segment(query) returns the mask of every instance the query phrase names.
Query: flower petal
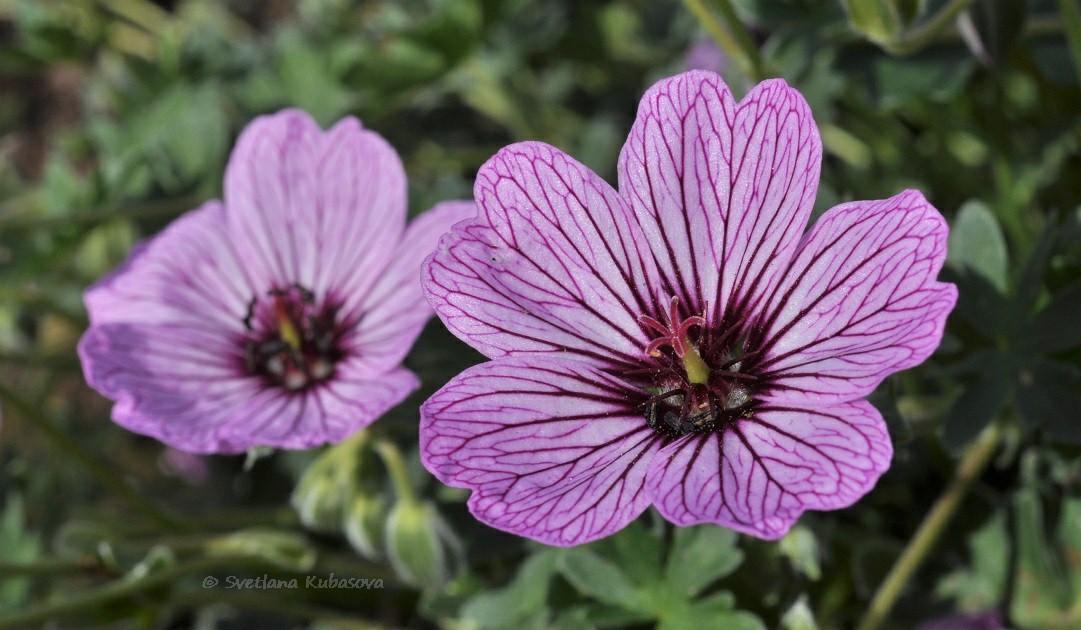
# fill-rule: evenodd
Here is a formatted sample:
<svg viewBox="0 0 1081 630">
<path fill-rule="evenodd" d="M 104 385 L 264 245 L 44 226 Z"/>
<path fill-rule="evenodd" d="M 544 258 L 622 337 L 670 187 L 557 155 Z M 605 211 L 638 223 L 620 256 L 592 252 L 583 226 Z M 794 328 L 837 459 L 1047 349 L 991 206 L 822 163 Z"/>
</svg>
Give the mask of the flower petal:
<svg viewBox="0 0 1081 630">
<path fill-rule="evenodd" d="M 630 386 L 588 364 L 573 360 L 509 357 L 476 366 L 454 378 L 421 407 L 421 451 L 423 464 L 445 484 L 474 490 L 468 505 L 476 517 L 494 527 L 550 544 L 564 546 L 584 543 L 618 531 L 642 512 L 650 503 L 642 489 L 650 462 L 659 447 L 660 439 L 646 424 L 642 415 L 628 408 L 623 394 Z"/>
<path fill-rule="evenodd" d="M 830 510 L 849 506 L 869 491 L 888 467 L 893 450 L 880 412 L 863 400 L 817 409 L 801 409 L 767 402 L 752 416 L 721 433 L 694 435 L 666 446 L 655 458 L 649 474 L 648 491 L 661 515 L 678 525 L 713 522 L 764 539 L 782 538 L 804 510 Z"/>
<path fill-rule="evenodd" d="M 343 319 L 357 322 L 355 332 L 344 342 L 355 349 L 358 362 L 374 373 L 380 373 L 400 364 L 433 311 L 424 297 L 419 276 L 422 262 L 432 253 L 441 237 L 456 223 L 475 216 L 477 212 L 474 202 L 455 201 L 441 203 L 421 215 L 410 224 L 384 273 L 379 274 L 377 283 L 366 293 L 347 298 L 342 310 Z"/>
<path fill-rule="evenodd" d="M 819 400 L 849 400 L 869 394 L 885 376 L 920 363 L 938 347 L 947 316 L 957 300 L 956 286 L 935 281 L 946 255 L 947 225 L 942 217 L 918 191 L 908 191 L 887 200 L 847 203 L 828 211 L 803 238 L 790 270 L 771 300 L 762 341 L 769 350 L 761 370 L 775 379 L 775 385 L 794 397 L 812 396 Z"/>
<path fill-rule="evenodd" d="M 620 192 L 630 201 L 651 244 L 667 291 L 700 311 L 709 305 L 715 320 L 753 304 L 776 284 L 797 244 L 811 212 L 818 183 L 821 161 L 821 140 L 805 99 L 780 78 L 760 83 L 737 105 L 720 75 L 706 71 L 691 71 L 656 83 L 643 97 L 635 124 L 619 158 Z"/>
<path fill-rule="evenodd" d="M 403 166 L 396 152 L 379 135 L 363 129 L 355 118 L 345 118 L 325 133 L 304 111 L 286 110 L 274 115 L 257 118 L 241 133 L 226 170 L 224 187 L 230 229 L 237 248 L 262 286 L 271 287 L 299 283 L 321 295 L 330 290 L 345 296 L 368 289 L 389 260 L 405 228 L 406 182 Z"/>
<path fill-rule="evenodd" d="M 348 361 L 337 366 L 335 378 L 306 392 L 290 392 L 266 386 L 260 378 L 245 375 L 238 345 L 226 335 L 181 325 L 108 323 L 93 326 L 80 341 L 79 351 L 88 383 L 115 402 L 113 418 L 119 425 L 188 452 L 235 453 L 256 446 L 302 449 L 340 440 L 373 421 L 418 386 L 417 378 L 405 369 L 396 369 L 375 379 L 361 377 Z"/>
<path fill-rule="evenodd" d="M 178 218 L 157 236 L 135 249 L 125 264 L 88 289 L 84 297 L 91 323 L 95 325 L 112 322 L 181 324 L 199 328 L 239 332 L 243 330 L 243 319 L 253 293 L 252 284 L 224 230 L 225 210 L 219 202 L 211 202 Z"/>
<path fill-rule="evenodd" d="M 278 388 L 266 390 L 250 400 L 234 415 L 233 420 L 224 431 L 236 443 L 246 443 L 246 447 L 263 445 L 286 449 L 302 450 L 339 442 L 360 429 L 369 425 L 419 387 L 419 381 L 413 373 L 400 367 L 374 376 L 366 368 L 350 360 L 336 365 L 334 377 L 303 393 L 290 393 Z"/>
<path fill-rule="evenodd" d="M 518 353 L 568 352 L 599 364 L 628 363 L 639 359 L 647 342 L 637 318 L 653 300 L 649 295 L 657 277 L 641 231 L 625 203 L 606 182 L 562 152 L 542 143 L 530 142 L 507 146 L 480 168 L 474 192 L 481 213 L 475 221 L 460 224 L 445 237 L 423 271 L 428 299 L 450 330 L 478 350 L 493 358 Z"/>
<path fill-rule="evenodd" d="M 239 407 L 261 391 L 260 380 L 242 374 L 243 357 L 237 355 L 237 347 L 228 337 L 217 332 L 178 324 L 104 323 L 93 325 L 79 342 L 79 353 L 87 381 L 95 389 L 114 401 L 113 418 L 117 423 L 134 432 L 154 437 L 167 444 L 190 452 L 236 452 L 246 449 L 219 432 Z"/>
</svg>

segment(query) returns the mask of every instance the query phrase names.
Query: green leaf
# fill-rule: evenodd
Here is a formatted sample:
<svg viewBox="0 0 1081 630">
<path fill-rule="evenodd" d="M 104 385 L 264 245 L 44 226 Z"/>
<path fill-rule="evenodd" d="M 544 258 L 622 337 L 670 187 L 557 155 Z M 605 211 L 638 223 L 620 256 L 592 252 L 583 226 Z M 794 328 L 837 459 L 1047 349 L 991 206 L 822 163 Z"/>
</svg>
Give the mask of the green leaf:
<svg viewBox="0 0 1081 630">
<path fill-rule="evenodd" d="M 939 595 L 956 600 L 959 609 L 965 611 L 977 611 L 990 609 L 998 604 L 1004 596 L 1009 572 L 1009 554 L 1010 542 L 1007 530 L 1005 513 L 999 512 L 970 536 L 968 543 L 970 564 L 968 568 L 958 570 L 946 576 L 937 583 L 936 591 Z"/>
<path fill-rule="evenodd" d="M 797 570 L 811 580 L 816 582 L 821 576 L 821 567 L 819 561 L 818 541 L 810 528 L 800 525 L 795 525 L 779 543 L 779 550 L 792 564 Z"/>
<path fill-rule="evenodd" d="M 636 586 L 620 569 L 617 565 L 586 548 L 575 548 L 563 552 L 557 562 L 562 576 L 581 593 L 601 602 L 629 609 L 652 612 L 652 607 L 647 605 Z"/>
<path fill-rule="evenodd" d="M 659 630 L 701 630 L 707 628 L 722 628 L 726 630 L 758 630 L 766 628 L 764 624 L 757 616 L 747 612 L 736 610 L 734 598 L 728 593 L 720 593 L 680 609 L 676 613 L 663 618 L 658 626 Z"/>
<path fill-rule="evenodd" d="M 961 30 L 965 35 L 965 39 L 973 53 L 987 65 L 997 66 L 1003 63 L 1024 29 L 1027 13 L 1026 0 L 976 0 L 959 19 L 968 24 L 970 28 Z"/>
<path fill-rule="evenodd" d="M 691 527 L 677 528 L 665 571 L 665 580 L 667 588 L 673 595 L 685 597 L 689 599 L 700 593 L 713 582 L 735 571 L 743 561 L 744 553 L 736 545 L 738 534 L 731 530 L 709 525 Z"/>
<path fill-rule="evenodd" d="M 0 515 L 0 561 L 26 563 L 33 561 L 41 552 L 42 545 L 38 536 L 25 530 L 25 511 L 22 498 L 12 492 L 7 498 L 3 511 Z M 17 610 L 24 604 L 29 593 L 30 579 L 6 579 L 0 576 L 0 612 Z"/>
<path fill-rule="evenodd" d="M 556 564 L 560 553 L 555 550 L 543 549 L 527 558 L 520 568 L 517 574 L 506 587 L 482 593 L 469 600 L 461 609 L 461 620 L 475 623 L 480 628 L 522 628 L 526 621 L 546 612 L 546 605 L 551 579 L 556 574 Z"/>
<path fill-rule="evenodd" d="M 900 32 L 903 25 L 899 14 L 892 0 L 842 0 L 851 26 L 857 31 L 875 43 L 885 43 L 895 38 Z"/>
<path fill-rule="evenodd" d="M 928 48 L 906 57 L 896 57 L 884 55 L 874 58 L 871 64 L 871 78 L 880 106 L 887 108 L 894 108 L 911 101 L 923 101 L 927 99 L 946 100 L 955 97 L 967 83 L 975 68 L 975 64 L 967 50 L 959 46 Z"/>
<path fill-rule="evenodd" d="M 661 579 L 660 567 L 662 566 L 664 547 L 661 537 L 655 532 L 642 525 L 640 521 L 635 521 L 616 535 L 604 540 L 605 555 L 611 557 L 631 580 L 638 585 L 653 585 Z"/>
<path fill-rule="evenodd" d="M 1078 317 L 1081 312 L 1081 281 L 1077 281 L 1056 292 L 1050 301 L 1022 331 L 1019 342 L 1023 347 L 1042 353 L 1056 353 L 1081 346 L 1081 325 L 1078 325 Z"/>
<path fill-rule="evenodd" d="M 806 595 L 798 597 L 799 598 L 784 614 L 781 618 L 781 627 L 785 630 L 817 630 L 818 626 L 815 619 L 814 614 L 808 605 Z"/>
<path fill-rule="evenodd" d="M 1018 389 L 1015 398 L 1018 411 L 1029 426 L 1041 428 L 1057 441 L 1075 444 L 1081 443 L 1081 423 L 1077 419 L 1077 410 L 1081 408 L 1081 369 L 1074 365 L 1045 359 L 1040 359 L 1021 369 L 1018 375 Z"/>
<path fill-rule="evenodd" d="M 953 450 L 959 450 L 969 443 L 991 422 L 997 417 L 1008 399 L 1013 385 L 1015 371 L 1005 357 L 995 353 L 990 360 L 982 364 L 982 373 L 965 390 L 952 406 L 945 421 L 943 440 L 946 446 Z"/>
<path fill-rule="evenodd" d="M 950 233 L 947 263 L 960 273 L 970 272 L 984 279 L 1002 295 L 1008 291 L 1008 253 L 1004 235 L 996 218 L 983 202 L 976 200 L 970 200 L 961 207 Z"/>
<path fill-rule="evenodd" d="M 1011 617 L 1019 627 L 1045 627 L 1049 621 L 1058 617 L 1071 603 L 1071 586 L 1062 565 L 1049 545 L 1045 532 L 1043 509 L 1036 491 L 1026 490 L 1019 491 L 1014 500 L 1015 529 L 1018 549 L 1013 600 L 1011 604 Z"/>
</svg>

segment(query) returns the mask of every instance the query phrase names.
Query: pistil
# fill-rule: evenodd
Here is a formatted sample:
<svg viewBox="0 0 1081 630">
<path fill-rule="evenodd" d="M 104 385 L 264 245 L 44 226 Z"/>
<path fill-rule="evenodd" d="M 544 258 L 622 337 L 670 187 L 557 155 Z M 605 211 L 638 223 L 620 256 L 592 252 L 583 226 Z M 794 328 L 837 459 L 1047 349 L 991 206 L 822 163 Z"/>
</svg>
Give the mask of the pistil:
<svg viewBox="0 0 1081 630">
<path fill-rule="evenodd" d="M 679 298 L 672 296 L 668 314 L 669 324 L 665 325 L 653 317 L 642 315 L 639 320 L 644 324 L 663 334 L 647 344 L 646 353 L 650 356 L 658 358 L 661 354 L 660 348 L 666 345 L 671 346 L 676 356 L 682 361 L 689 383 L 707 385 L 711 371 L 709 366 L 702 358 L 698 350 L 690 340 L 688 334 L 691 327 L 704 325 L 704 318 L 696 315 L 681 320 L 679 313 Z"/>
</svg>

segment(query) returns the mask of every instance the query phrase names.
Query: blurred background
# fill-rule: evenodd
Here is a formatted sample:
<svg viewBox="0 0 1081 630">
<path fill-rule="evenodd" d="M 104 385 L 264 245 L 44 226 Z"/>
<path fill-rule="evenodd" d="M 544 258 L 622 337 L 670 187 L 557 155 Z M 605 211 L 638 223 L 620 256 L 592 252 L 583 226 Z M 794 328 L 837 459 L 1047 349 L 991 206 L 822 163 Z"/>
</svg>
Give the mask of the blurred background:
<svg viewBox="0 0 1081 630">
<path fill-rule="evenodd" d="M 0 627 L 103 626 L 152 628 L 449 627 L 847 628 L 854 627 L 900 554 L 920 545 L 930 557 L 895 593 L 899 597 L 886 628 L 1081 628 L 1081 71 L 1081 7 L 1076 0 L 419 0 L 388 2 L 349 0 L 97 0 L 0 0 L 0 581 Z M 223 166 L 238 131 L 256 115 L 289 106 L 305 108 L 324 126 L 352 114 L 392 142 L 407 164 L 412 214 L 444 199 L 470 197 L 475 170 L 502 145 L 527 138 L 552 143 L 614 182 L 616 159 L 644 90 L 655 80 L 692 67 L 720 71 L 739 97 L 761 78 L 783 76 L 809 99 L 826 151 L 815 214 L 848 200 L 883 198 L 910 187 L 921 189 L 951 222 L 950 257 L 943 278 L 959 284 L 961 297 L 940 350 L 929 362 L 887 380 L 871 398 L 887 417 L 897 453 L 892 467 L 872 493 L 849 510 L 806 515 L 786 539 L 770 544 L 709 526 L 675 530 L 651 511 L 618 536 L 572 550 L 548 549 L 487 528 L 467 515 L 464 492 L 442 487 L 420 467 L 416 452 L 417 405 L 479 356 L 433 321 L 406 360 L 425 386 L 365 433 L 331 449 L 212 458 L 187 455 L 124 431 L 109 420 L 110 404 L 84 385 L 74 346 L 87 323 L 80 292 L 125 258 L 130 248 L 206 198 L 220 197 Z M 929 540 L 913 536 L 940 495 L 957 515 Z M 310 576 L 375 580 L 359 588 L 307 585 Z M 227 588 L 229 578 L 257 580 L 244 588 Z"/>
</svg>

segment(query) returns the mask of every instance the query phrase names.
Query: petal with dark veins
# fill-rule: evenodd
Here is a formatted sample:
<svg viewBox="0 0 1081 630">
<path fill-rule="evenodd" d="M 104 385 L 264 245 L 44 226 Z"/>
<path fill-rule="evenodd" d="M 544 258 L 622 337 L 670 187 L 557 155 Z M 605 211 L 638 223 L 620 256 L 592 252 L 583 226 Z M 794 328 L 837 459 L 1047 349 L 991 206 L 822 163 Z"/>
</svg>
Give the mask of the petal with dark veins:
<svg viewBox="0 0 1081 630">
<path fill-rule="evenodd" d="M 668 295 L 677 295 L 697 312 L 712 308 L 714 320 L 757 303 L 778 282 L 806 226 L 817 190 L 821 160 L 821 141 L 810 111 L 801 94 L 779 79 L 761 82 L 737 105 L 720 75 L 706 71 L 692 71 L 658 82 L 643 96 L 635 123 L 619 158 L 620 193 L 629 199 L 648 238 Z"/>
<path fill-rule="evenodd" d="M 770 379 L 779 396 L 809 397 L 818 401 L 849 400 L 869 394 L 888 374 L 920 364 L 939 346 L 946 318 L 956 302 L 956 286 L 935 281 L 946 255 L 947 225 L 942 217 L 918 191 L 908 191 L 886 200 L 847 203 L 827 211 L 803 239 L 789 271 L 770 302 L 767 322 L 761 343 L 768 350 L 759 375 Z"/>
<path fill-rule="evenodd" d="M 625 201 L 603 180 L 562 152 L 541 143 L 530 142 L 507 146 L 480 169 L 474 191 L 481 215 L 475 221 L 460 224 L 441 241 L 435 254 L 426 263 L 423 277 L 430 302 L 449 329 L 482 353 L 492 358 L 523 353 L 560 353 L 607 366 L 637 362 L 648 341 L 637 318 L 652 304 L 656 273 L 643 235 Z"/>
<path fill-rule="evenodd" d="M 880 412 L 864 400 L 817 409 L 802 409 L 768 401 L 751 417 L 742 419 L 722 433 L 695 434 L 666 446 L 656 457 L 649 473 L 648 492 L 662 516 L 680 526 L 711 522 L 766 539 L 782 538 L 805 510 L 830 510 L 849 506 L 869 491 L 889 465 L 893 450 Z"/>
<path fill-rule="evenodd" d="M 472 367 L 453 379 L 422 406 L 421 413 L 421 454 L 425 467 L 447 485 L 473 490 L 469 508 L 479 519 L 494 527 L 553 545 L 567 546 L 584 543 L 620 530 L 650 504 L 643 487 L 647 471 L 662 441 L 646 424 L 642 414 L 629 409 L 625 397 L 630 386 L 584 362 L 540 357 L 509 357 Z"/>
</svg>

